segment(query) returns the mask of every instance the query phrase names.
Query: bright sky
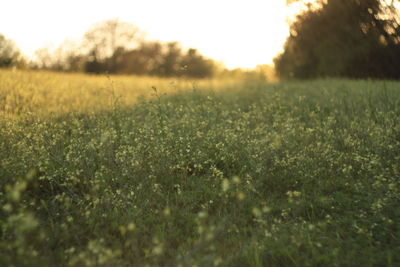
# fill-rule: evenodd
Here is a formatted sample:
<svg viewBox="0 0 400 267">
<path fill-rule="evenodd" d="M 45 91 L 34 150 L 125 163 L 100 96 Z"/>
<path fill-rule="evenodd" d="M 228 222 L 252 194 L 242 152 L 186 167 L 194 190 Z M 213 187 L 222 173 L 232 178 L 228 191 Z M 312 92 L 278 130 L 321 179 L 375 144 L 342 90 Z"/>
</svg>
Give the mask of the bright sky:
<svg viewBox="0 0 400 267">
<path fill-rule="evenodd" d="M 196 48 L 204 55 L 223 63 L 229 68 L 241 67 L 246 68 L 252 68 L 259 64 L 268 64 L 272 62 L 273 57 L 279 53 L 288 34 L 288 26 L 285 20 L 291 10 L 285 6 L 286 0 L 112 0 L 18 0 L 3 0 L 1 4 L 0 33 L 13 40 L 26 56 L 32 57 L 35 50 L 46 45 L 60 45 L 66 38 L 79 39 L 94 23 L 109 19 L 118 18 L 122 21 L 130 22 L 147 33 L 147 40 L 178 41 L 184 46 Z"/>
</svg>

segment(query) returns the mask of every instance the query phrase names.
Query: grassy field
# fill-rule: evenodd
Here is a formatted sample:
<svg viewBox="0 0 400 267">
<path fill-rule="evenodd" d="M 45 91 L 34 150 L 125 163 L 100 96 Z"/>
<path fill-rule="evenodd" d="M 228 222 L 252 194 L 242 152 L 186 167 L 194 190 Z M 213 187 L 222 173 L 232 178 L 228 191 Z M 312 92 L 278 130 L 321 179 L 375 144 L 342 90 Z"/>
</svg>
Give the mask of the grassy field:
<svg viewBox="0 0 400 267">
<path fill-rule="evenodd" d="M 400 266 L 400 82 L 327 80 L 270 84 L 229 80 L 190 81 L 131 77 L 114 77 L 28 72 L 0 71 L 0 266 L 333 266 Z"/>
</svg>

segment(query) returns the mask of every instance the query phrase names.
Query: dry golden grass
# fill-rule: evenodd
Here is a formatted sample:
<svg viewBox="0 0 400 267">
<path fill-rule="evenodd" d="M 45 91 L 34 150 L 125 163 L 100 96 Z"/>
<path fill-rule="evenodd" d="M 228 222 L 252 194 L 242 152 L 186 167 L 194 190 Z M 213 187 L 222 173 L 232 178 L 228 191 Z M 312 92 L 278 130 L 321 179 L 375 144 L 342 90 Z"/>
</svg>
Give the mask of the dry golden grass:
<svg viewBox="0 0 400 267">
<path fill-rule="evenodd" d="M 39 116 L 51 114 L 55 115 L 64 114 L 70 112 L 95 112 L 111 108 L 117 99 L 119 105 L 129 105 L 135 103 L 139 97 L 149 97 L 153 92 L 152 87 L 156 87 L 159 94 L 170 94 L 178 92 L 194 90 L 225 90 L 243 85 L 243 82 L 232 79 L 227 79 L 191 80 L 175 78 L 142 77 L 134 76 L 115 76 L 97 75 L 71 74 L 37 71 L 24 71 L 0 70 L 0 114 L 8 116 L 14 116 L 29 112 Z"/>
</svg>

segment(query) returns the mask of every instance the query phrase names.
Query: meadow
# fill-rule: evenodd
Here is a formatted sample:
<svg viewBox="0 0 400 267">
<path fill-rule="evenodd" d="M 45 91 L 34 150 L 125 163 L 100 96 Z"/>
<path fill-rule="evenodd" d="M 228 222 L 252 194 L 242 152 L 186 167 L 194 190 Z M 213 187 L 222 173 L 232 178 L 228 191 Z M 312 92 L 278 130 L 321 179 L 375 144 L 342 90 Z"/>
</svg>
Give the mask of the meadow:
<svg viewBox="0 0 400 267">
<path fill-rule="evenodd" d="M 149 77 L 106 76 L 1 70 L 0 79 L 0 266 L 335 266 L 400 266 L 400 83 L 391 81 L 345 80 L 334 79 L 270 84 L 258 81 L 161 79 Z"/>
</svg>

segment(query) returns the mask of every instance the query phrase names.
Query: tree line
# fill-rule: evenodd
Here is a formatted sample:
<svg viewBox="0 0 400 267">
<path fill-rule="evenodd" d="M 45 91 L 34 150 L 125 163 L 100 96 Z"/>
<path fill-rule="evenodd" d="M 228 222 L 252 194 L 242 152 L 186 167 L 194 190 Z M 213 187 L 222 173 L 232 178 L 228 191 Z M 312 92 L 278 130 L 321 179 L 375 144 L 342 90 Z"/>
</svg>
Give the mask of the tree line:
<svg viewBox="0 0 400 267">
<path fill-rule="evenodd" d="M 275 71 L 281 79 L 308 79 L 322 77 L 369 78 L 386 79 L 400 79 L 400 23 L 399 0 L 316 0 L 312 2 L 301 0 L 287 0 L 288 4 L 295 2 L 306 2 L 304 11 L 300 12 L 290 24 L 290 34 L 283 47 L 283 52 L 274 59 Z M 66 42 L 53 51 L 44 48 L 37 51 L 37 61 L 33 64 L 29 64 L 31 68 L 63 71 L 97 73 L 152 75 L 167 77 L 176 76 L 185 76 L 199 78 L 212 76 L 216 74 L 233 75 L 252 78 L 265 75 L 266 68 L 270 77 L 272 72 L 269 67 L 261 67 L 252 72 L 238 70 L 228 71 L 220 64 L 202 55 L 195 48 L 184 49 L 176 42 L 165 43 L 158 41 L 147 41 L 140 30 L 131 24 L 114 19 L 98 23 L 86 32 L 81 43 Z M 0 67 L 21 66 L 27 65 L 13 43 L 0 34 Z"/>
<path fill-rule="evenodd" d="M 197 78 L 211 77 L 216 71 L 220 67 L 218 63 L 202 55 L 195 48 L 183 49 L 178 42 L 172 42 L 164 43 L 160 41 L 149 41 L 144 38 L 144 34 L 132 24 L 114 19 L 101 22 L 95 25 L 89 30 L 85 34 L 80 44 L 72 43 L 67 41 L 54 51 L 45 48 L 38 50 L 36 54 L 37 60 L 33 67 L 39 69 L 47 69 L 63 71 L 94 73 L 149 75 L 168 77 L 177 76 L 185 76 Z"/>
<path fill-rule="evenodd" d="M 276 70 L 281 78 L 295 78 L 306 79 L 320 77 L 378 78 L 383 79 L 400 79 L 400 22 L 399 9 L 395 7 L 400 1 L 376 0 L 318 0 L 313 4 L 308 4 L 306 10 L 298 15 L 290 26 L 290 34 L 285 43 L 283 53 L 276 57 L 274 61 Z"/>
<path fill-rule="evenodd" d="M 185 49 L 177 42 L 146 41 L 145 34 L 132 24 L 115 19 L 99 22 L 88 30 L 79 42 L 66 41 L 56 48 L 44 47 L 36 51 L 36 59 L 28 62 L 19 51 L 14 42 L 0 35 L 0 67 L 13 67 L 68 72 L 80 72 L 100 74 L 104 73 L 111 74 L 146 75 L 166 77 L 178 77 L 207 78 L 217 76 L 223 78 L 236 78 L 244 80 L 275 80 L 275 74 L 272 66 L 266 65 L 259 65 L 253 70 L 244 70 L 239 68 L 231 70 L 226 69 L 222 64 L 206 57 L 193 48 Z"/>
</svg>

